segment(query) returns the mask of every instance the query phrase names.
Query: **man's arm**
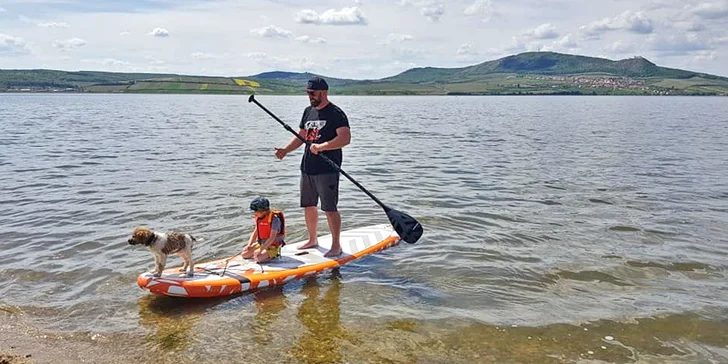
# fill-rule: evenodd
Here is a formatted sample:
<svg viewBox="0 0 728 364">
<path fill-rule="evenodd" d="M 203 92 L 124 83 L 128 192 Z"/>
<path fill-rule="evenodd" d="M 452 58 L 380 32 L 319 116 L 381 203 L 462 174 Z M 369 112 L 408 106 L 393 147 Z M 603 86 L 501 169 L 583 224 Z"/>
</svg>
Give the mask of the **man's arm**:
<svg viewBox="0 0 728 364">
<path fill-rule="evenodd" d="M 310 150 L 313 154 L 317 154 L 321 151 L 332 150 L 340 149 L 349 144 L 351 140 L 350 129 L 347 125 L 336 129 L 337 136 L 331 140 L 323 143 L 317 144 L 312 144 Z"/>
<path fill-rule="evenodd" d="M 296 149 L 302 145 L 304 143 L 297 137 L 293 137 L 286 147 L 282 148 L 288 153 Z M 299 129 L 299 133 L 298 131 L 299 136 L 304 137 L 305 135 L 305 130 L 303 129 Z"/>
<path fill-rule="evenodd" d="M 284 158 L 287 154 L 301 146 L 303 143 L 299 138 L 293 137 L 290 141 L 285 147 L 281 148 L 275 148 L 275 154 L 278 159 Z M 306 130 L 299 129 L 299 135 L 303 137 Z"/>
</svg>

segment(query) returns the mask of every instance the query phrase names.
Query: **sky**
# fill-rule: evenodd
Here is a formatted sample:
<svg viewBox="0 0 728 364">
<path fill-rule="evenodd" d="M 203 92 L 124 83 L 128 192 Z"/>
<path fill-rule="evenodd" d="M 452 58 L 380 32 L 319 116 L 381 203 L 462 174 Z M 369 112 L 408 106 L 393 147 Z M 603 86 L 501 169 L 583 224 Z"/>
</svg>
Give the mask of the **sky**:
<svg viewBox="0 0 728 364">
<path fill-rule="evenodd" d="M 167 73 L 216 76 L 247 76 L 270 71 L 311 72 L 331 77 L 357 79 L 375 79 L 392 76 L 414 67 L 463 67 L 527 51 L 551 51 L 607 58 L 614 60 L 642 56 L 661 66 L 728 76 L 728 0 L 440 0 L 306 0 L 0 0 L 0 69 L 45 69 Z"/>
</svg>

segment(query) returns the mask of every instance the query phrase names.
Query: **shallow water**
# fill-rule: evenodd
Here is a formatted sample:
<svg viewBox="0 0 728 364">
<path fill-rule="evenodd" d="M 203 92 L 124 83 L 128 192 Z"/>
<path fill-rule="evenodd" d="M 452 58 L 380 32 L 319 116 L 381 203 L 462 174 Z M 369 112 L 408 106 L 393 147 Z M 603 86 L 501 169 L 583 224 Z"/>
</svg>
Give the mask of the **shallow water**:
<svg viewBox="0 0 728 364">
<path fill-rule="evenodd" d="M 346 265 L 337 272 L 276 289 L 215 300 L 185 300 L 151 296 L 136 287 L 136 276 L 152 267 L 151 253 L 124 242 L 135 225 L 190 232 L 205 239 L 194 250 L 198 261 L 227 257 L 241 250 L 253 223 L 245 208 L 254 195 L 264 194 L 287 213 L 289 240 L 300 241 L 305 235 L 301 208 L 297 208 L 299 150 L 280 162 L 273 157 L 273 146 L 283 146 L 292 135 L 241 96 L 132 95 L 1 95 L 0 101 L 0 307 L 23 312 L 38 328 L 59 336 L 88 338 L 123 348 L 141 360 L 169 361 L 210 362 L 233 358 L 244 361 L 277 360 L 288 362 L 499 362 L 554 363 L 599 360 L 606 362 L 728 362 L 728 288 L 725 257 L 728 249 L 728 98 L 606 97 L 331 97 L 349 115 L 354 142 L 345 149 L 344 169 L 382 201 L 419 219 L 426 231 L 417 245 L 404 244 Z M 382 210 L 351 183 L 343 181 L 340 206 L 345 229 L 387 222 Z M 306 103 L 305 97 L 257 96 L 259 101 L 295 128 Z M 322 215 L 319 231 L 328 232 Z M 182 264 L 175 256 L 167 265 Z"/>
</svg>

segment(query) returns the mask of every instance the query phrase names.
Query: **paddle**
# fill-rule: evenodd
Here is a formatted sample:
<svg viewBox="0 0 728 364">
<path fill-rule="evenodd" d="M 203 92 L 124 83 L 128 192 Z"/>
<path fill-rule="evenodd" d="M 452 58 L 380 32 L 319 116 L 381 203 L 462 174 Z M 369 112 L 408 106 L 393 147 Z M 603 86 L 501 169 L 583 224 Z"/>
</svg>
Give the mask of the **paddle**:
<svg viewBox="0 0 728 364">
<path fill-rule="evenodd" d="M 237 257 L 237 255 L 234 256 L 230 258 L 226 259 L 225 264 L 224 270 L 223 271 L 220 275 L 221 277 L 224 276 L 225 273 L 228 266 L 229 262 Z"/>
<path fill-rule="evenodd" d="M 317 154 L 331 166 L 353 183 L 379 205 L 385 212 L 391 224 L 402 240 L 413 245 L 420 238 L 423 233 L 423 227 L 416 219 L 404 213 L 388 207 L 344 171 L 330 159 L 321 153 Z M 255 99 L 254 95 L 250 95 L 248 101 L 254 103 L 277 121 L 287 130 L 293 134 L 306 145 L 310 144 L 300 135 Z"/>
</svg>

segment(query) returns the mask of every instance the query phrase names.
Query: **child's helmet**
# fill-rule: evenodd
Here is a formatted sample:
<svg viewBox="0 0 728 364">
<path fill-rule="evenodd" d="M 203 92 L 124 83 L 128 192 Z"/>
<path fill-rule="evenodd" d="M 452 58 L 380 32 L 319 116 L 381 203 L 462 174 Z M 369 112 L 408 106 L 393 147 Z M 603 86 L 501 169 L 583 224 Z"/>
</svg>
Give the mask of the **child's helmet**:
<svg viewBox="0 0 728 364">
<path fill-rule="evenodd" d="M 251 201 L 250 206 L 251 211 L 255 211 L 268 210 L 270 205 L 268 199 L 261 197 L 257 197 Z"/>
</svg>

